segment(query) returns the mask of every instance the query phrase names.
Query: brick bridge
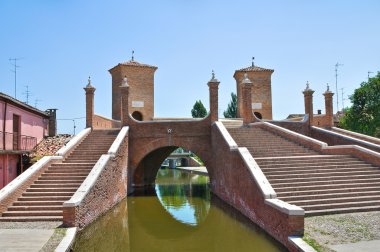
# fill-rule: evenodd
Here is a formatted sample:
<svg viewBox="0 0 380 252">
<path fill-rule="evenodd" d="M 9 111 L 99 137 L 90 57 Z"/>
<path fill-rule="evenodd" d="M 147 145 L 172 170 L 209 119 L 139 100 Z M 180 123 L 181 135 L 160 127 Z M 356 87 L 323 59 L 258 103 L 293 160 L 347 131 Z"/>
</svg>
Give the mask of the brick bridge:
<svg viewBox="0 0 380 252">
<path fill-rule="evenodd" d="M 380 141 L 334 128 L 332 124 L 332 109 L 327 109 L 327 129 L 312 126 L 312 93 L 308 87 L 305 91 L 305 112 L 310 116 L 299 122 L 275 121 L 261 121 L 252 114 L 251 81 L 245 76 L 242 82 L 242 95 L 241 120 L 223 122 L 218 119 L 218 82 L 214 77 L 209 81 L 210 113 L 205 119 L 136 121 L 129 113 L 129 85 L 120 85 L 121 120 L 117 121 L 94 115 L 94 86 L 86 85 L 86 129 L 79 134 L 53 157 L 46 157 L 30 168 L 16 180 L 0 191 L 0 221 L 36 221 L 61 220 L 67 226 L 85 227 L 124 198 L 136 187 L 153 184 L 160 165 L 178 146 L 192 151 L 203 160 L 209 173 L 212 192 L 224 201 L 235 208 L 292 251 L 298 251 L 290 237 L 303 235 L 304 215 L 327 214 L 344 212 L 380 210 L 380 194 L 378 190 L 380 183 Z M 329 95 L 325 106 L 332 108 L 332 100 Z"/>
</svg>

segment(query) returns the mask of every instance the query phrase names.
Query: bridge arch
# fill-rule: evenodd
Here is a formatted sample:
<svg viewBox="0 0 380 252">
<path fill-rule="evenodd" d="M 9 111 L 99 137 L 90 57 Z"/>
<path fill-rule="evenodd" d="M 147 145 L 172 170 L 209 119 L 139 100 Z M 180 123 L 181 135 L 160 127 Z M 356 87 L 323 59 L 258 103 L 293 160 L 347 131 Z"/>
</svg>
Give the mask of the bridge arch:
<svg viewBox="0 0 380 252">
<path fill-rule="evenodd" d="M 156 176 L 159 169 L 164 160 L 175 150 L 180 147 L 190 150 L 202 159 L 207 169 L 209 169 L 210 157 L 210 150 L 206 150 L 199 146 L 191 146 L 189 145 L 185 146 L 181 143 L 170 145 L 160 145 L 156 142 L 150 146 L 152 149 L 147 150 L 147 154 L 145 156 L 141 156 L 134 172 L 132 175 L 134 183 L 132 184 L 135 186 L 139 186 L 150 185 L 155 183 Z M 209 171 L 210 181 L 212 180 L 212 176 Z M 158 147 L 155 146 L 158 145 Z"/>
<path fill-rule="evenodd" d="M 157 172 L 162 163 L 176 148 L 181 147 L 185 149 L 190 150 L 201 158 L 208 170 L 211 184 L 213 180 L 212 161 L 211 132 L 211 125 L 209 116 L 201 120 L 162 121 L 158 122 L 147 121 L 139 122 L 130 117 L 129 124 L 130 128 L 129 135 L 129 167 L 128 171 L 129 179 L 129 190 L 136 186 L 142 186 L 154 184 Z"/>
</svg>

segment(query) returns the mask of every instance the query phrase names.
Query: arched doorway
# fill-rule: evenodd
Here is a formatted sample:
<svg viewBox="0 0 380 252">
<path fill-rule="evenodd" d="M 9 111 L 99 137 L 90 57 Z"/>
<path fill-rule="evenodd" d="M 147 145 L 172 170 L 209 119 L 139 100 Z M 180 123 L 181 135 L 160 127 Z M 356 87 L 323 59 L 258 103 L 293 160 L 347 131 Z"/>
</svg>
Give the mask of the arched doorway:
<svg viewBox="0 0 380 252">
<path fill-rule="evenodd" d="M 143 114 L 142 116 L 141 112 L 137 111 L 135 111 L 132 113 L 132 117 L 137 120 L 140 121 L 144 120 L 143 119 Z"/>
<path fill-rule="evenodd" d="M 258 119 L 262 119 L 262 114 L 258 112 L 254 112 L 254 114 Z"/>
</svg>

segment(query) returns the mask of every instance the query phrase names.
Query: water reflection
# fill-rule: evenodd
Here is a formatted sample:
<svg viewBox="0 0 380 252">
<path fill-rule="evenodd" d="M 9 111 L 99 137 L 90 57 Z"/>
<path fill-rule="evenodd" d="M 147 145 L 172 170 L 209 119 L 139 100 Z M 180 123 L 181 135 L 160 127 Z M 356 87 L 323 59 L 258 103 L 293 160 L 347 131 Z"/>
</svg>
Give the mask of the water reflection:
<svg viewBox="0 0 380 252">
<path fill-rule="evenodd" d="M 129 197 L 79 234 L 74 247 L 74 251 L 190 251 L 281 251 L 285 249 L 272 239 L 246 218 L 216 197 L 210 194 L 207 177 L 171 170 L 160 170 L 155 187 L 144 189 Z"/>
<path fill-rule="evenodd" d="M 207 176 L 204 176 L 187 173 L 171 169 L 161 169 L 157 175 L 155 190 L 158 198 L 165 209 L 177 220 L 185 224 L 194 226 L 198 225 L 206 219 L 210 207 L 210 192 L 208 183 L 209 181 Z M 174 181 L 171 179 L 170 184 L 165 182 L 169 178 L 176 178 Z"/>
</svg>

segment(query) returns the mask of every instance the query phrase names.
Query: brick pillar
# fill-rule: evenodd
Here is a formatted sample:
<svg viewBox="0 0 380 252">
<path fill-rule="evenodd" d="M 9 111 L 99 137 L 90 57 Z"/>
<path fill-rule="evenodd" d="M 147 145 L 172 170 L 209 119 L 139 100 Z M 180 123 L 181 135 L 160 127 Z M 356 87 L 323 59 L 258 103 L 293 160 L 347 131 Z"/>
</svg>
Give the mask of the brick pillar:
<svg viewBox="0 0 380 252">
<path fill-rule="evenodd" d="M 209 88 L 210 108 L 211 123 L 218 121 L 218 87 L 220 83 L 215 77 L 215 75 L 213 71 L 212 73 L 212 78 L 208 83 Z"/>
<path fill-rule="evenodd" d="M 128 125 L 129 117 L 129 109 L 128 105 L 129 91 L 129 86 L 127 82 L 127 78 L 125 76 L 122 83 L 122 85 L 118 88 L 120 88 L 121 96 L 121 123 L 122 127 Z"/>
<path fill-rule="evenodd" d="M 88 83 L 84 89 L 86 94 L 86 128 L 93 127 L 94 106 L 94 94 L 96 89 L 91 84 L 91 80 L 89 76 Z"/>
<path fill-rule="evenodd" d="M 333 97 L 334 93 L 333 93 L 329 90 L 329 86 L 327 84 L 327 89 L 323 95 L 325 96 L 325 106 L 326 116 L 328 123 L 327 127 L 333 127 Z"/>
<path fill-rule="evenodd" d="M 307 81 L 306 88 L 303 92 L 304 96 L 305 108 L 305 114 L 308 114 L 309 116 L 309 124 L 312 125 L 313 123 L 313 96 L 314 90 L 310 89 L 309 84 Z"/>
<path fill-rule="evenodd" d="M 243 125 L 248 125 L 248 124 L 253 122 L 254 121 L 252 109 L 252 94 L 251 96 L 252 85 L 253 85 L 251 81 L 248 77 L 247 73 L 244 74 L 244 78 L 242 81 L 243 109 Z"/>
</svg>

